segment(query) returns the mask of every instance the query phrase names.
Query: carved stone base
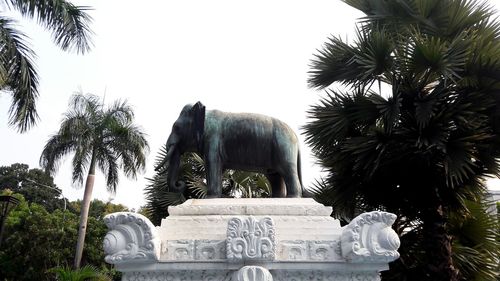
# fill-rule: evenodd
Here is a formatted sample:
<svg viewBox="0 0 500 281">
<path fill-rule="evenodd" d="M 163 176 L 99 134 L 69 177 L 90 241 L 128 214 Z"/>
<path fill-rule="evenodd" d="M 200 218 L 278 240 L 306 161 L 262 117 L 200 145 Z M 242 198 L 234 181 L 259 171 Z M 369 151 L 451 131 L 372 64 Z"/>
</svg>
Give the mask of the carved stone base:
<svg viewBox="0 0 500 281">
<path fill-rule="evenodd" d="M 122 280 L 127 281 L 218 281 L 380 281 L 379 273 L 371 272 L 367 273 L 363 272 L 351 272 L 347 273 L 315 270 L 317 271 L 284 271 L 280 270 L 270 271 L 262 267 L 254 266 L 246 266 L 236 272 L 215 270 L 211 271 L 206 270 L 200 271 L 190 271 L 186 270 L 182 271 L 158 272 L 128 272 L 124 273 Z"/>
<path fill-rule="evenodd" d="M 143 216 L 133 213 L 114 213 L 104 218 L 109 230 L 104 240 L 107 262 L 115 264 L 117 269 L 123 272 L 123 280 L 206 281 L 210 280 L 245 281 L 338 281 L 380 281 L 379 272 L 388 269 L 388 263 L 398 258 L 399 238 L 391 227 L 396 217 L 392 214 L 381 212 L 370 212 L 358 216 L 348 225 L 341 228 L 339 222 L 330 217 L 331 207 L 326 207 L 310 199 L 281 198 L 277 199 L 217 199 L 189 200 L 181 205 L 169 208 L 170 216 L 164 219 L 160 227 L 155 227 Z"/>
</svg>

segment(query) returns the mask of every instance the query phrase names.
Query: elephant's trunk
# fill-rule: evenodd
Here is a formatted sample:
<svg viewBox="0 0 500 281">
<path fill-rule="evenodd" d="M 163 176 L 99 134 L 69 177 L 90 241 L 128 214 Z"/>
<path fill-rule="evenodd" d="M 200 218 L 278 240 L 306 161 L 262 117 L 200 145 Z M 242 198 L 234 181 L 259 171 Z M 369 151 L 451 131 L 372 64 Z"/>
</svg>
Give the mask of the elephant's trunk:
<svg viewBox="0 0 500 281">
<path fill-rule="evenodd" d="M 168 181 L 170 191 L 176 192 L 180 192 L 180 193 L 184 192 L 186 186 L 185 182 L 178 180 L 180 169 L 180 152 L 174 147 L 170 147 L 166 158 L 169 162 L 167 176 L 167 183 Z"/>
<path fill-rule="evenodd" d="M 159 171 L 164 167 L 165 167 L 168 162 L 170 164 L 172 156 L 174 151 L 177 150 L 176 138 L 171 134 L 168 139 L 166 145 L 166 149 L 167 153 L 163 159 L 161 163 L 160 163 L 155 167 L 155 171 Z"/>
</svg>

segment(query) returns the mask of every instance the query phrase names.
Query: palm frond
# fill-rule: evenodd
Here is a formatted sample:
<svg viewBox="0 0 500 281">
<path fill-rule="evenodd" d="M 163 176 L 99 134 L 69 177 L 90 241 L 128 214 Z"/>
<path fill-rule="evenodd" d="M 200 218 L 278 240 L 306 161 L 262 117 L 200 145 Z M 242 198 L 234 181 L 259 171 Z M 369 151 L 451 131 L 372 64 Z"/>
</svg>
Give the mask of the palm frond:
<svg viewBox="0 0 500 281">
<path fill-rule="evenodd" d="M 319 54 L 315 55 L 315 59 L 311 63 L 308 82 L 309 86 L 312 87 L 322 89 L 337 81 L 347 83 L 355 81 L 360 71 L 360 66 L 355 59 L 356 48 L 350 46 L 340 38 L 336 37 L 332 37 L 324 46 L 322 50 L 318 50 Z"/>
<path fill-rule="evenodd" d="M 120 124 L 126 124 L 130 123 L 133 119 L 134 118 L 134 114 L 132 106 L 125 100 L 117 100 L 109 107 L 107 109 L 104 115 L 107 118 L 111 118 Z"/>
<path fill-rule="evenodd" d="M 361 71 L 358 75 L 357 80 L 361 81 L 365 84 L 370 84 L 371 81 L 376 80 L 378 76 L 391 69 L 393 62 L 392 54 L 394 47 L 388 33 L 384 29 L 368 32 L 363 29 L 358 29 L 357 35 L 356 46 L 357 51 L 355 54 L 355 59 L 358 64 Z"/>
<path fill-rule="evenodd" d="M 93 153 L 95 158 L 96 163 L 95 166 L 105 175 L 107 191 L 111 193 L 115 193 L 119 181 L 119 177 L 120 161 L 123 157 L 119 158 L 117 154 L 108 146 L 101 145 L 95 148 Z"/>
<path fill-rule="evenodd" d="M 370 129 L 371 124 L 381 117 L 380 106 L 380 99 L 373 98 L 370 93 L 365 93 L 363 89 L 358 88 L 355 93 L 351 94 L 330 91 L 327 97 L 320 100 L 319 104 L 312 107 L 308 112 L 308 118 L 312 120 L 304 126 L 305 131 L 306 141 L 318 155 L 320 159 L 327 155 L 331 152 L 331 145 L 338 145 L 338 140 L 348 136 L 356 136 Z"/>
<path fill-rule="evenodd" d="M 148 216 L 155 225 L 159 225 L 162 219 L 168 216 L 168 207 L 177 205 L 182 203 L 187 200 L 182 193 L 170 192 L 168 190 L 168 184 L 165 173 L 160 173 L 151 178 L 146 178 L 149 184 L 145 187 L 144 191 L 146 202 L 145 208 L 149 216 Z"/>
<path fill-rule="evenodd" d="M 112 149 L 115 155 L 120 155 L 121 157 L 116 160 L 120 161 L 120 166 L 123 170 L 126 176 L 131 178 L 135 178 L 137 174 L 144 171 L 146 163 L 146 156 L 149 152 L 149 146 L 142 128 L 132 124 L 125 124 L 121 125 L 116 122 L 112 125 L 110 125 L 104 133 L 104 143 Z"/>
<path fill-rule="evenodd" d="M 64 155 L 65 155 L 75 150 L 76 144 L 74 141 L 66 139 L 57 134 L 50 137 L 43 149 L 40 159 L 40 166 L 44 168 L 46 172 L 52 174 L 56 172 L 58 168 L 58 165 Z"/>
<path fill-rule="evenodd" d="M 69 138 L 73 138 L 77 137 L 80 143 L 89 142 L 92 137 L 92 129 L 89 123 L 91 120 L 85 117 L 85 115 L 78 112 L 69 111 L 65 113 L 64 119 L 62 122 L 58 134 L 65 137 Z"/>
<path fill-rule="evenodd" d="M 450 222 L 451 228 L 451 232 L 455 237 L 453 247 L 453 258 L 463 276 L 467 276 L 466 280 L 495 280 L 498 274 L 497 270 L 500 254 L 499 226 L 497 218 L 493 215 L 488 213 L 486 204 L 478 202 L 467 201 L 467 206 L 469 213 L 465 219 L 459 216 L 451 216 Z"/>
<path fill-rule="evenodd" d="M 74 157 L 73 158 L 72 165 L 73 169 L 72 174 L 72 179 L 73 183 L 75 183 L 82 184 L 83 182 L 84 174 L 90 163 L 92 154 L 92 151 L 88 151 L 89 148 L 85 146 L 77 146 L 79 147 L 75 147 Z"/>
<path fill-rule="evenodd" d="M 90 265 L 86 265 L 78 269 L 74 270 L 69 267 L 55 267 L 47 271 L 56 275 L 56 280 L 61 281 L 76 281 L 95 280 L 99 280 L 103 281 L 112 279 L 104 274 L 100 273 L 98 269 L 94 266 Z"/>
<path fill-rule="evenodd" d="M 192 194 L 193 194 L 195 198 L 205 198 L 208 192 L 208 188 L 204 178 L 186 174 L 187 179 L 186 181 L 187 187 Z"/>
<path fill-rule="evenodd" d="M 27 37 L 14 27 L 16 22 L 6 17 L 0 16 L 0 61 L 1 79 L 0 90 L 6 90 L 12 92 L 12 104 L 9 110 L 9 126 L 15 126 L 20 132 L 24 132 L 37 122 L 38 118 L 36 107 L 36 100 L 38 96 L 38 76 L 34 62 L 35 54 L 27 42 Z"/>
<path fill-rule="evenodd" d="M 80 53 L 84 53 L 89 51 L 92 45 L 91 37 L 92 33 L 89 27 L 92 19 L 87 13 L 90 7 L 76 6 L 68 1 L 60 0 L 8 0 L 8 4 L 25 16 L 35 19 L 48 30 L 52 31 L 52 35 L 55 42 L 58 45 L 64 50 L 75 50 Z"/>
<path fill-rule="evenodd" d="M 364 209 L 362 203 L 355 189 L 343 189 L 338 186 L 333 188 L 326 178 L 322 178 L 317 180 L 310 189 L 314 199 L 318 202 L 326 206 L 333 206 L 333 211 L 332 215 L 336 218 L 345 221 L 349 221 L 357 215 L 363 212 Z"/>
<path fill-rule="evenodd" d="M 407 71 L 412 72 L 422 77 L 419 84 L 422 89 L 429 84 L 440 79 L 455 81 L 463 75 L 463 69 L 469 54 L 469 48 L 471 41 L 462 36 L 455 37 L 451 42 L 445 41 L 438 37 L 430 37 L 414 31 L 411 44 L 408 44 L 409 50 L 408 67 Z"/>
<path fill-rule="evenodd" d="M 91 94 L 85 94 L 79 91 L 72 95 L 69 102 L 69 106 L 70 110 L 78 113 L 78 115 L 83 115 L 90 120 L 94 119 L 94 120 L 98 118 L 99 112 L 103 109 L 103 105 L 101 102 L 99 97 Z"/>
<path fill-rule="evenodd" d="M 267 179 L 263 174 L 251 172 L 235 170 L 227 170 L 223 175 L 223 189 L 225 192 L 227 194 L 234 197 L 255 198 L 269 197 L 271 194 L 271 188 L 270 184 Z"/>
<path fill-rule="evenodd" d="M 366 16 L 360 19 L 366 30 L 373 30 L 379 28 L 383 28 L 395 34 L 401 32 L 405 33 L 405 27 L 411 26 L 418 28 L 428 35 L 442 36 L 448 38 L 452 38 L 464 30 L 469 30 L 475 27 L 482 22 L 489 20 L 495 13 L 491 6 L 484 1 L 469 0 L 449 1 L 417 0 L 390 1 L 376 0 L 342 0 L 347 4 L 363 12 Z"/>
<path fill-rule="evenodd" d="M 443 30 L 446 36 L 452 38 L 463 32 L 472 29 L 477 25 L 493 16 L 495 13 L 491 6 L 486 1 L 470 0 L 466 1 L 462 0 L 460 1 L 450 1 L 446 8 L 447 8 L 444 12 L 446 16 L 446 21 Z"/>
</svg>

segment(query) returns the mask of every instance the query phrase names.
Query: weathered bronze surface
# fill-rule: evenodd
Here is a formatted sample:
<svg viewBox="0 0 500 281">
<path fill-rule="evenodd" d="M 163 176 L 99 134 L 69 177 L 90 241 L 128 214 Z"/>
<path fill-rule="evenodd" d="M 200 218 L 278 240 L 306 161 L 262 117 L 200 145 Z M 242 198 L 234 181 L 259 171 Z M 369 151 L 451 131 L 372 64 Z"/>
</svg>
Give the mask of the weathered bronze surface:
<svg viewBox="0 0 500 281">
<path fill-rule="evenodd" d="M 197 152 L 204 160 L 207 173 L 206 177 L 208 189 L 207 198 L 221 197 L 222 172 L 226 169 L 233 169 L 264 173 L 272 186 L 272 197 L 302 197 L 302 187 L 300 169 L 300 155 L 298 139 L 292 129 L 285 123 L 277 119 L 259 114 L 245 113 L 231 113 L 214 110 L 206 111 L 204 105 L 199 102 L 193 105 L 186 105 L 173 125 L 171 133 L 167 141 L 167 155 L 164 162 L 168 162 L 168 179 L 171 190 L 182 192 L 186 185 L 178 182 L 180 156 L 185 152 Z"/>
</svg>

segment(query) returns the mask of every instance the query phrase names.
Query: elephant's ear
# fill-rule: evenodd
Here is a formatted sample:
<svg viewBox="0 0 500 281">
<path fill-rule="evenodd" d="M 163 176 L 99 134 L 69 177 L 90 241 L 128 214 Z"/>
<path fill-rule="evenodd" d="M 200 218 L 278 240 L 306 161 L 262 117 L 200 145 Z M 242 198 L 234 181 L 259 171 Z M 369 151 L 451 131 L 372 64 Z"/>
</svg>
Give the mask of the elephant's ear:
<svg viewBox="0 0 500 281">
<path fill-rule="evenodd" d="M 202 142 L 204 132 L 205 114 L 205 107 L 202 103 L 198 101 L 192 108 L 193 120 L 193 127 L 198 148 L 198 151 L 201 151 L 203 145 Z"/>
</svg>

